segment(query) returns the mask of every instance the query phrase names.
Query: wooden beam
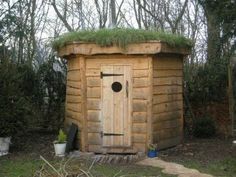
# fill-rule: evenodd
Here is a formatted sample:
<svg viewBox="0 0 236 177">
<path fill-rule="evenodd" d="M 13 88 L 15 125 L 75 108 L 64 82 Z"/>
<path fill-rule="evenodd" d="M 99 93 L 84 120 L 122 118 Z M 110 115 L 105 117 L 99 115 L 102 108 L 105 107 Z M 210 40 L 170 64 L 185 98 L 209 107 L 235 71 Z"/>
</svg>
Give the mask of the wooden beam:
<svg viewBox="0 0 236 177">
<path fill-rule="evenodd" d="M 190 53 L 190 49 L 184 48 L 171 47 L 166 43 L 158 41 L 150 41 L 148 42 L 143 42 L 136 44 L 132 44 L 128 45 L 126 49 L 121 48 L 117 46 L 102 47 L 96 44 L 92 43 L 78 42 L 74 42 L 68 43 L 63 47 L 61 47 L 58 51 L 58 56 L 62 57 L 69 58 L 68 56 L 73 55 L 86 55 L 107 54 L 148 54 L 169 53 L 174 53 L 183 55 L 187 55 Z"/>
</svg>

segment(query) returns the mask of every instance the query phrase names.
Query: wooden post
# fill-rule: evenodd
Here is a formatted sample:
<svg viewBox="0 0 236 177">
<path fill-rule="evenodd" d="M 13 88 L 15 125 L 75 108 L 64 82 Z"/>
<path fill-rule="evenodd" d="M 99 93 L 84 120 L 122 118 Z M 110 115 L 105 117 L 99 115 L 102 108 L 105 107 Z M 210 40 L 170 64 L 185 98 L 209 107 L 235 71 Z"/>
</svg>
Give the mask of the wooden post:
<svg viewBox="0 0 236 177">
<path fill-rule="evenodd" d="M 79 58 L 80 65 L 81 79 L 81 108 L 82 124 L 81 137 L 82 151 L 86 151 L 88 150 L 87 143 L 88 137 L 87 128 L 87 107 L 87 102 L 86 91 L 87 93 L 86 85 L 85 68 L 85 58 L 81 56 Z"/>
<path fill-rule="evenodd" d="M 149 80 L 149 88 L 148 103 L 146 104 L 148 104 L 147 108 L 148 106 L 147 115 L 147 143 L 146 141 L 147 145 L 154 143 L 153 142 L 153 136 L 152 125 L 153 121 L 152 119 L 152 115 L 153 99 L 152 101 L 153 95 L 152 96 L 153 90 L 153 57 L 149 57 L 148 59 L 149 65 L 149 76 L 148 74 Z M 147 146 L 146 147 L 147 149 Z"/>
</svg>

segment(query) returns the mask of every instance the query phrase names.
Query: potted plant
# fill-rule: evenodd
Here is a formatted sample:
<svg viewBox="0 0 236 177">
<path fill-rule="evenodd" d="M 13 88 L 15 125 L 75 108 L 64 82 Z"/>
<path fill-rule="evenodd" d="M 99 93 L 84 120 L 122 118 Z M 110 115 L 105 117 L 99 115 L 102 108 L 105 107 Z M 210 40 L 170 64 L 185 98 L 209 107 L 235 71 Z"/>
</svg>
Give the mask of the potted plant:
<svg viewBox="0 0 236 177">
<path fill-rule="evenodd" d="M 65 156 L 66 144 L 67 140 L 66 142 L 67 136 L 61 128 L 59 131 L 59 133 L 57 138 L 58 139 L 54 141 L 54 143 L 55 155 L 61 157 Z"/>
<path fill-rule="evenodd" d="M 157 145 L 155 144 L 149 144 L 148 147 L 148 155 L 147 153 L 148 157 L 152 158 L 157 157 L 158 153 L 157 149 Z"/>
</svg>

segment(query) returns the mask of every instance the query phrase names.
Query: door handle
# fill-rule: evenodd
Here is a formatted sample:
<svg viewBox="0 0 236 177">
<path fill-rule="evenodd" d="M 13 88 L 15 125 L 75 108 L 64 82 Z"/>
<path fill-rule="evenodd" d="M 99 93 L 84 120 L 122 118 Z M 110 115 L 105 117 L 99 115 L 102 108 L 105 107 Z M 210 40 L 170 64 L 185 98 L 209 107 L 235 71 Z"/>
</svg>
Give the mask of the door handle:
<svg viewBox="0 0 236 177">
<path fill-rule="evenodd" d="M 129 83 L 130 82 L 126 81 L 126 95 L 128 99 L 129 93 Z"/>
</svg>

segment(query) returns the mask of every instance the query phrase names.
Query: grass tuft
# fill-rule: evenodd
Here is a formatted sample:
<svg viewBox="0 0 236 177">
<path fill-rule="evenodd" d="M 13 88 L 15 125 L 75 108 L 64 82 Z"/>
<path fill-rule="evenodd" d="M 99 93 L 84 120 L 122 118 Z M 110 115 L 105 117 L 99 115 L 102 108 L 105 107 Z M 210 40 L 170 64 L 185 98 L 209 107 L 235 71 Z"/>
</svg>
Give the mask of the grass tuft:
<svg viewBox="0 0 236 177">
<path fill-rule="evenodd" d="M 138 29 L 124 29 L 116 28 L 114 29 L 108 29 L 90 30 L 78 31 L 74 32 L 66 33 L 62 35 L 53 41 L 52 45 L 54 50 L 57 50 L 66 45 L 67 43 L 75 41 L 88 42 L 95 43 L 102 47 L 115 45 L 125 49 L 128 44 L 136 43 L 145 42 L 152 40 L 155 40 L 163 42 L 165 42 L 169 45 L 173 47 L 182 47 L 191 48 L 192 46 L 192 42 L 191 40 L 179 35 L 176 35 L 168 33 L 153 31 L 144 30 Z"/>
</svg>

